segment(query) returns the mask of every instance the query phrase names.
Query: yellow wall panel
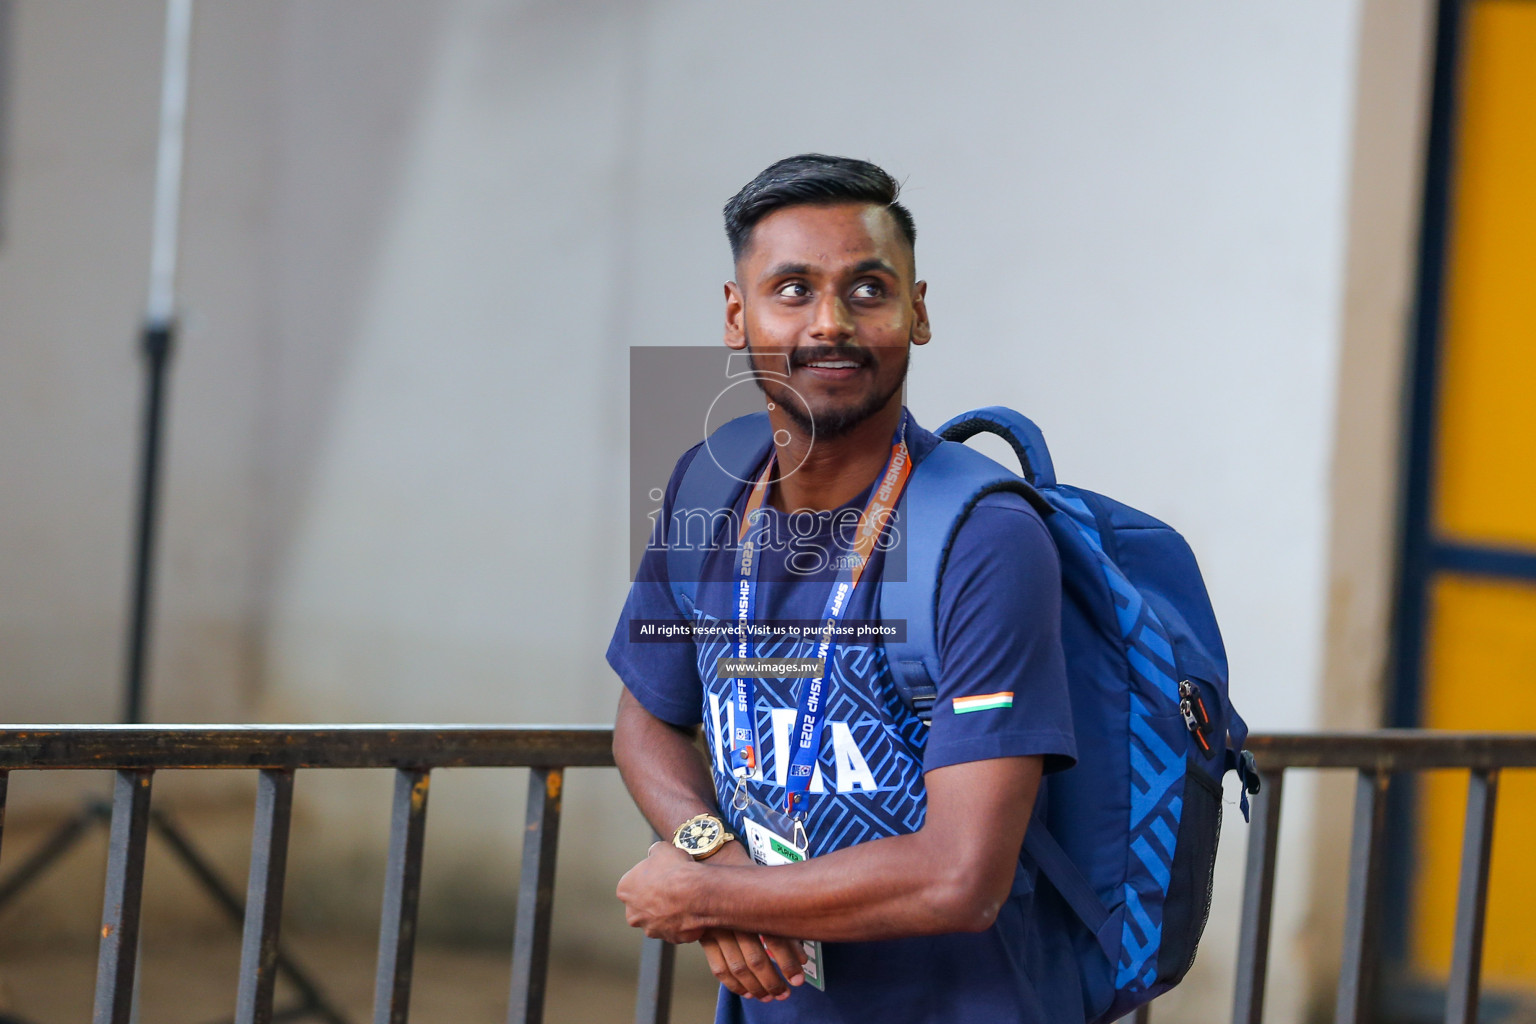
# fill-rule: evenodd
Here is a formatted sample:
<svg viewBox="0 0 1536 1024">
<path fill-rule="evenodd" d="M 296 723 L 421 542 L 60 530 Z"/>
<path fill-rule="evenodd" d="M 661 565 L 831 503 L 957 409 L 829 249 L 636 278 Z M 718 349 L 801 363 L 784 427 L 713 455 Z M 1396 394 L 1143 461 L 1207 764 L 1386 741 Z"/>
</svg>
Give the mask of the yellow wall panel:
<svg viewBox="0 0 1536 1024">
<path fill-rule="evenodd" d="M 1439 531 L 1453 538 L 1536 549 L 1536 4 L 1528 0 L 1481 0 L 1470 5 L 1458 126 L 1437 452 L 1436 521 Z"/>
<path fill-rule="evenodd" d="M 1428 728 L 1462 730 L 1536 731 L 1536 584 L 1444 575 L 1433 584 L 1423 723 Z M 1530 922 L 1536 921 L 1536 887 L 1531 884 L 1531 852 L 1536 846 L 1536 771 L 1503 773 L 1496 816 L 1484 973 L 1489 984 L 1536 984 L 1536 947 Z M 1467 784 L 1467 773 L 1435 773 L 1422 777 L 1419 825 L 1420 836 L 1412 957 L 1416 966 L 1441 977 L 1448 972 Z"/>
</svg>

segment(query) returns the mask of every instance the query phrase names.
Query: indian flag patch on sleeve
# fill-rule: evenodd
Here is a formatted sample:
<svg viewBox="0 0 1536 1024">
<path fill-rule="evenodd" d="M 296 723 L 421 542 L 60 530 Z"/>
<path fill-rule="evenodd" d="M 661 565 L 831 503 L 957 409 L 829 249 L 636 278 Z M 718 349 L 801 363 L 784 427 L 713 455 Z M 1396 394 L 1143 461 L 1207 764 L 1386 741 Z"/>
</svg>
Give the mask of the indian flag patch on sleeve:
<svg viewBox="0 0 1536 1024">
<path fill-rule="evenodd" d="M 1014 695 L 1012 691 L 1002 691 L 997 693 L 975 695 L 953 698 L 952 704 L 954 713 L 959 714 L 977 711 L 1012 708 Z"/>
</svg>

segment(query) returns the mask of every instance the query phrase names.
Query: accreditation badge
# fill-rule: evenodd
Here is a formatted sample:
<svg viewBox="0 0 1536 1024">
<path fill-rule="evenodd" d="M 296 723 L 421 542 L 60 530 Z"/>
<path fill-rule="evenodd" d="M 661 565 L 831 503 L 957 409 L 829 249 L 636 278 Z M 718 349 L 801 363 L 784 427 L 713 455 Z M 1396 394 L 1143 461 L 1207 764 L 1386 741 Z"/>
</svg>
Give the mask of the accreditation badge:
<svg viewBox="0 0 1536 1024">
<path fill-rule="evenodd" d="M 760 865 L 771 866 L 801 862 L 809 858 L 808 845 L 803 827 L 786 815 L 742 792 L 732 806 L 740 812 L 744 835 L 753 860 Z M 818 990 L 825 990 L 821 942 L 801 939 L 808 958 L 802 968 L 807 981 Z"/>
</svg>

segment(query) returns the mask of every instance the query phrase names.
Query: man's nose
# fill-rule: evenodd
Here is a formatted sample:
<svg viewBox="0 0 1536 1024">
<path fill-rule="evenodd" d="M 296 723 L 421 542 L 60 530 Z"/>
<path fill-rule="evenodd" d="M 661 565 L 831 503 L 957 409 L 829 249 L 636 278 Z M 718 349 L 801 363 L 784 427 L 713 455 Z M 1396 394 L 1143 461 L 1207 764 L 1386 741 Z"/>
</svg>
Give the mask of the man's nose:
<svg viewBox="0 0 1536 1024">
<path fill-rule="evenodd" d="M 852 337 L 854 332 L 854 324 L 848 307 L 839 294 L 826 294 L 816 303 L 814 320 L 810 329 L 810 335 L 820 341 L 834 343 L 845 341 Z"/>
</svg>

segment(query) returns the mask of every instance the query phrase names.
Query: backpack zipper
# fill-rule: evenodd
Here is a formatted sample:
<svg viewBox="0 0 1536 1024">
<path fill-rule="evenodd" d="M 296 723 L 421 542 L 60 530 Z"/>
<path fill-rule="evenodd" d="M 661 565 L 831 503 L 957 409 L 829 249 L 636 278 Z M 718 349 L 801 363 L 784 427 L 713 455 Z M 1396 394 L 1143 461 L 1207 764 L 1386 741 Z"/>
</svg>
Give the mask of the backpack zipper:
<svg viewBox="0 0 1536 1024">
<path fill-rule="evenodd" d="M 1179 709 L 1187 728 L 1208 757 L 1211 753 L 1211 747 L 1206 734 L 1211 728 L 1211 720 L 1198 688 L 1187 678 L 1178 682 Z M 1203 934 L 1212 905 L 1214 892 L 1214 857 L 1205 881 L 1205 891 L 1200 914 L 1199 934 Z M 1188 960 L 1179 976 L 1181 979 L 1192 968 L 1198 949 L 1198 940 L 1192 949 Z M 1216 803 L 1216 833 L 1220 835 L 1222 812 L 1221 799 L 1218 795 Z"/>
<path fill-rule="evenodd" d="M 1206 735 L 1211 723 L 1208 712 L 1199 693 L 1190 680 L 1185 679 L 1178 682 L 1178 691 L 1180 695 L 1179 709 L 1187 728 L 1194 737 L 1204 753 L 1209 756 L 1212 749 Z"/>
</svg>

